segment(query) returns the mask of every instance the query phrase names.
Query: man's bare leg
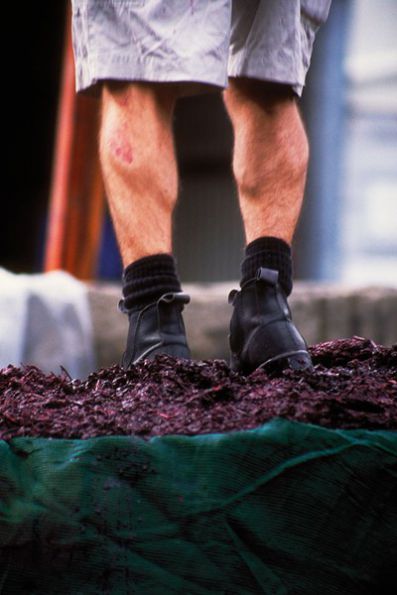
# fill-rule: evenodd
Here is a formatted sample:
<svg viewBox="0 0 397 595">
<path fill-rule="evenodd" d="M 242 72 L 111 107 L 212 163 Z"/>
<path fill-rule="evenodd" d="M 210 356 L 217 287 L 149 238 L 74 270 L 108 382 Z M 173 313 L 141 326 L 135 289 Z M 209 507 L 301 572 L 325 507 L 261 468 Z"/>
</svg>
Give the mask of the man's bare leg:
<svg viewBox="0 0 397 595">
<path fill-rule="evenodd" d="M 177 198 L 177 174 L 172 127 L 173 110 L 177 96 L 176 87 L 157 84 L 135 83 L 112 83 L 104 85 L 102 100 L 102 119 L 100 137 L 100 155 L 104 180 L 115 230 L 124 266 L 126 266 L 142 257 L 159 253 L 172 253 L 172 235 L 171 224 L 172 214 Z"/>
<path fill-rule="evenodd" d="M 308 143 L 294 95 L 284 86 L 264 83 L 242 78 L 229 80 L 230 86 L 224 93 L 225 103 L 233 125 L 235 137 L 233 164 L 233 169 L 237 185 L 247 244 L 262 236 L 278 237 L 291 244 L 302 203 L 308 160 Z"/>
<path fill-rule="evenodd" d="M 177 173 L 172 126 L 173 111 L 178 92 L 177 86 L 145 83 L 110 83 L 104 85 L 102 100 L 102 119 L 100 137 L 100 155 L 104 180 L 113 221 L 124 267 L 122 310 L 129 316 L 129 329 L 126 348 L 122 364 L 126 369 L 141 359 L 151 359 L 160 353 L 186 358 L 190 358 L 181 311 L 190 298 L 182 292 L 172 253 L 172 214 L 177 198 Z"/>
<path fill-rule="evenodd" d="M 229 298 L 234 307 L 230 329 L 231 364 L 234 369 L 248 374 L 258 367 L 275 368 L 291 367 L 297 369 L 310 368 L 311 362 L 304 339 L 292 323 L 286 299 L 292 288 L 291 244 L 302 203 L 308 160 L 308 145 L 305 132 L 293 94 L 284 86 L 245 79 L 230 79 L 230 85 L 224 94 L 225 103 L 233 125 L 235 138 L 233 164 L 247 244 L 245 258 L 242 264 L 241 290 L 232 292 Z"/>
</svg>

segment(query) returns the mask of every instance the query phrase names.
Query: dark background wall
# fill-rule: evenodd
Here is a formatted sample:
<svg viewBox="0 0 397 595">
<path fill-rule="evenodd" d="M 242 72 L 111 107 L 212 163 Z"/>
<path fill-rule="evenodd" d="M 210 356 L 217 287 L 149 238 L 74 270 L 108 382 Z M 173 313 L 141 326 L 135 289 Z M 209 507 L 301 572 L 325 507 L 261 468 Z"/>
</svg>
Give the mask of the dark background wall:
<svg viewBox="0 0 397 595">
<path fill-rule="evenodd" d="M 63 38 L 64 2 L 55 2 L 28 3 L 12 2 L 7 6 L 7 23 L 3 20 L 3 32 L 9 25 L 12 35 L 8 36 L 7 48 L 2 55 L 3 66 L 2 79 L 3 97 L 2 124 L 2 142 L 5 152 L 5 160 L 1 190 L 0 243 L 0 266 L 16 271 L 41 270 L 40 254 L 49 189 L 56 109 Z"/>
</svg>

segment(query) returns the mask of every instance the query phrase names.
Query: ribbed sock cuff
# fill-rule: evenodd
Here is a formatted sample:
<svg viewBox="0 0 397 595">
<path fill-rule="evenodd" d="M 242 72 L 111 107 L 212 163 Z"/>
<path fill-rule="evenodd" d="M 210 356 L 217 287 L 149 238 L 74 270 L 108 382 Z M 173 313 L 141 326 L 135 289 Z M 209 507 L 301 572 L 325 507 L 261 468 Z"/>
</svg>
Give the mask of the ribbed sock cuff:
<svg viewBox="0 0 397 595">
<path fill-rule="evenodd" d="M 258 268 L 263 267 L 277 270 L 279 273 L 279 283 L 288 297 L 292 290 L 292 263 L 291 248 L 285 241 L 275 237 L 261 237 L 248 244 L 245 250 L 245 258 L 241 266 L 242 278 L 240 285 L 241 286 L 247 281 L 255 277 Z"/>
<path fill-rule="evenodd" d="M 176 269 L 176 264 L 172 255 L 164 253 L 147 256 L 133 262 L 124 269 L 122 277 L 122 292 L 124 299 L 124 308 L 128 310 L 139 308 L 153 302 L 164 294 L 170 292 L 181 292 L 181 286 Z"/>
</svg>

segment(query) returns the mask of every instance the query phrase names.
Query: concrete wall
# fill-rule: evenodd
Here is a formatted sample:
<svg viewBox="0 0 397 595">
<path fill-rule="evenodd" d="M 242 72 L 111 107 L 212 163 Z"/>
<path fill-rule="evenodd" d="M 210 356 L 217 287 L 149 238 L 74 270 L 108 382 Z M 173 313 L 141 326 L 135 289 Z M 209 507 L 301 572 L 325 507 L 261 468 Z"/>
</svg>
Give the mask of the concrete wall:
<svg viewBox="0 0 397 595">
<path fill-rule="evenodd" d="M 351 287 L 338 284 L 324 284 L 301 282 L 296 282 L 290 302 L 294 320 L 310 345 L 322 341 L 356 335 L 369 338 L 378 343 L 389 345 L 397 342 L 397 287 Z M 228 329 L 232 308 L 227 302 L 227 297 L 230 290 L 238 287 L 237 282 L 203 284 L 184 284 L 184 290 L 191 295 L 191 303 L 185 308 L 184 317 L 193 357 L 198 359 L 215 358 L 228 359 L 228 345 L 227 341 Z M 92 314 L 98 367 L 109 366 L 119 361 L 124 349 L 127 330 L 127 317 L 118 311 L 117 304 L 120 297 L 120 286 L 111 284 L 91 283 L 89 287 L 89 298 Z"/>
</svg>

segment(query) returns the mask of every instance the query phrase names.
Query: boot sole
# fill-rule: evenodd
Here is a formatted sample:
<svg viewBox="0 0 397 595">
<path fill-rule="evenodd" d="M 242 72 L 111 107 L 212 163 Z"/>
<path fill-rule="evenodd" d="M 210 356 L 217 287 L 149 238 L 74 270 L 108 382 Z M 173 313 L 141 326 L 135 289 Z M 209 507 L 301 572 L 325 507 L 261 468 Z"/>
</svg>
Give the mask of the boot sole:
<svg viewBox="0 0 397 595">
<path fill-rule="evenodd" d="M 245 375 L 249 375 L 256 370 L 263 369 L 266 371 L 280 371 L 284 369 L 309 370 L 313 369 L 313 365 L 310 356 L 306 350 L 294 350 L 296 351 L 285 352 L 267 360 L 255 368 L 251 369 L 241 365 L 239 358 L 235 354 L 231 354 L 230 363 L 230 367 L 232 371 Z M 295 358 L 300 359 L 300 362 L 294 360 Z M 299 365 L 291 365 L 291 363 L 295 364 Z"/>
</svg>

